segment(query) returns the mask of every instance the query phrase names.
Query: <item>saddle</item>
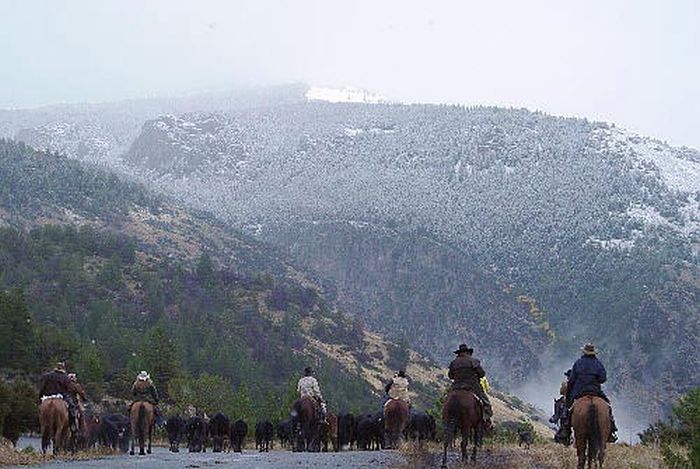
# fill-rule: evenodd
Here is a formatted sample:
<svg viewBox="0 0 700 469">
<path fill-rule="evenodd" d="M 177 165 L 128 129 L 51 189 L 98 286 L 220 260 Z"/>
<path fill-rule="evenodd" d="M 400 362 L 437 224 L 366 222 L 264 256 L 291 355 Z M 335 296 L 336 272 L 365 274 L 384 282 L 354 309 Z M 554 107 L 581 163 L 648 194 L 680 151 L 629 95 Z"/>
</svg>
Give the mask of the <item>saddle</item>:
<svg viewBox="0 0 700 469">
<path fill-rule="evenodd" d="M 390 402 L 395 401 L 400 401 L 406 403 L 410 408 L 410 403 L 398 397 L 395 397 L 391 398 L 391 397 L 384 403 L 384 407 L 386 407 Z"/>
<path fill-rule="evenodd" d="M 41 396 L 40 398 L 41 402 L 44 402 L 45 400 L 52 399 L 63 399 L 63 395 L 61 394 L 53 394 L 55 395 Z"/>
</svg>

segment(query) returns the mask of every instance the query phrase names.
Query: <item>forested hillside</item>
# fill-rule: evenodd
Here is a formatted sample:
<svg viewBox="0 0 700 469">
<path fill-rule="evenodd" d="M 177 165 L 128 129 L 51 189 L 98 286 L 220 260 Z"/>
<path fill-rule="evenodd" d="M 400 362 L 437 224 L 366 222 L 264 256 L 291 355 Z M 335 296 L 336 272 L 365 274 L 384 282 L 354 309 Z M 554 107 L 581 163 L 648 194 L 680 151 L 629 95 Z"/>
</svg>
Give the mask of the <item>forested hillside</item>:
<svg viewBox="0 0 700 469">
<path fill-rule="evenodd" d="M 267 253 L 263 245 L 236 238 L 235 232 L 207 222 L 203 214 L 195 215 L 174 208 L 164 199 L 151 196 L 141 187 L 54 154 L 40 153 L 22 144 L 2 140 L 0 144 L 0 221 L 0 290 L 9 292 L 2 297 L 0 360 L 3 369 L 11 374 L 39 373 L 56 360 L 67 360 L 87 385 L 91 397 L 98 400 L 104 393 L 126 398 L 136 372 L 144 368 L 152 372 L 159 386 L 177 405 L 198 400 L 186 394 L 197 388 L 210 399 L 229 396 L 226 406 L 244 407 L 251 418 L 254 412 L 284 411 L 290 385 L 306 364 L 314 365 L 334 408 L 357 409 L 375 405 L 381 383 L 389 369 L 408 365 L 424 373 L 417 402 L 433 403 L 438 377 L 430 364 L 409 350 L 368 335 L 361 324 L 329 306 L 320 292 L 299 273 Z M 132 218 L 148 210 L 152 217 Z M 181 223 L 188 229 L 179 239 Z"/>
<path fill-rule="evenodd" d="M 148 119 L 123 155 L 114 146 L 102 162 L 192 206 L 205 209 L 252 236 L 272 243 L 326 290 L 343 309 L 364 319 L 370 326 L 439 359 L 461 339 L 475 344 L 499 381 L 515 388 L 543 369 L 556 378 L 575 357 L 582 342 L 595 340 L 610 371 L 612 393 L 632 399 L 646 416 L 659 411 L 658 387 L 674 398 L 698 382 L 700 321 L 699 317 L 700 155 L 694 150 L 640 137 L 608 124 L 546 115 L 525 110 L 481 107 L 271 101 L 237 110 L 224 105 Z M 44 124 L 24 127 L 9 113 L 5 118 L 21 139 L 83 158 L 66 137 Z M 109 138 L 109 128 L 89 133 L 96 138 Z M 51 118 L 66 123 L 76 121 L 68 114 Z"/>
</svg>

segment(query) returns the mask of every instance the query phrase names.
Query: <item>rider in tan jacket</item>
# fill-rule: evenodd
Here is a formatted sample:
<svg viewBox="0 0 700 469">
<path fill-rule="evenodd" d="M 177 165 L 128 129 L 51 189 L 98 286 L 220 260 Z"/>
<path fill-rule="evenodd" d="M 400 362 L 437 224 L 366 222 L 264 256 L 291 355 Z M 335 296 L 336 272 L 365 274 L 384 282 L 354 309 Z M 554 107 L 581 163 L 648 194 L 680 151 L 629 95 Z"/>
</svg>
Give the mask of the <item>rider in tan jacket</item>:
<svg viewBox="0 0 700 469">
<path fill-rule="evenodd" d="M 400 370 L 394 374 L 392 379 L 385 387 L 385 391 L 390 399 L 398 399 L 410 404 L 410 398 L 408 392 L 409 381 L 404 370 Z"/>
</svg>

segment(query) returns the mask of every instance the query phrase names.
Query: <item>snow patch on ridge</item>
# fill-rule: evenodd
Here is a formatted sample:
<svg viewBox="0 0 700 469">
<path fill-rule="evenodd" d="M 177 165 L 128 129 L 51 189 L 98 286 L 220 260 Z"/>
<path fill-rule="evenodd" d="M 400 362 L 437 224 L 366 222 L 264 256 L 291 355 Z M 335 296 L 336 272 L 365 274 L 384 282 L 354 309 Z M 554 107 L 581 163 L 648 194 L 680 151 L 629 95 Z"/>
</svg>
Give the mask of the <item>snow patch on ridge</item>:
<svg viewBox="0 0 700 469">
<path fill-rule="evenodd" d="M 334 103 L 385 103 L 389 101 L 381 96 L 362 89 L 351 87 L 338 88 L 322 87 L 313 86 L 306 91 L 305 96 L 308 101 L 322 101 Z"/>
<path fill-rule="evenodd" d="M 674 148 L 659 141 L 637 135 L 632 132 L 617 128 L 602 130 L 607 141 L 615 150 L 628 155 L 634 163 L 650 163 L 658 169 L 662 181 L 671 189 L 685 192 L 700 193 L 700 155 L 695 150 Z"/>
</svg>

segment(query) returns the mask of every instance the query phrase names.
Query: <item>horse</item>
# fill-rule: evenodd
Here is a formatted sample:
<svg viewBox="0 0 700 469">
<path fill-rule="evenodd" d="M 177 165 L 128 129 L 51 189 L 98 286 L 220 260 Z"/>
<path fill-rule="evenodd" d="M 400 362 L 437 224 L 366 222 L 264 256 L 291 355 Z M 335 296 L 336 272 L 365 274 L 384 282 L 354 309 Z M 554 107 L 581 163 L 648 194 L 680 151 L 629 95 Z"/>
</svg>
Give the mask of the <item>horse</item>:
<svg viewBox="0 0 700 469">
<path fill-rule="evenodd" d="M 130 412 L 131 432 L 131 444 L 130 455 L 134 455 L 135 442 L 138 438 L 139 446 L 139 455 L 145 455 L 144 449 L 146 436 L 148 433 L 148 442 L 147 453 L 151 455 L 151 444 L 154 421 L 154 406 L 150 402 L 144 401 L 133 402 Z"/>
<path fill-rule="evenodd" d="M 467 450 L 468 444 L 471 436 L 474 445 L 471 457 L 471 461 L 476 463 L 477 448 L 481 445 L 482 429 L 481 430 L 482 414 L 482 409 L 473 392 L 459 389 L 450 391 L 447 396 L 444 403 L 442 415 L 444 424 L 445 434 L 443 449 L 443 458 L 441 468 L 447 468 L 447 449 L 451 446 L 454 439 L 457 427 L 461 430 L 462 441 L 461 442 L 461 454 L 463 463 L 468 461 Z"/>
<path fill-rule="evenodd" d="M 574 432 L 578 459 L 578 469 L 584 469 L 587 460 L 589 469 L 593 467 L 595 461 L 597 460 L 597 467 L 603 467 L 607 438 L 610 433 L 611 424 L 609 416 L 609 405 L 602 398 L 592 395 L 585 395 L 575 400 L 573 407 L 571 419 Z"/>
<path fill-rule="evenodd" d="M 558 429 L 554 437 L 555 442 L 568 447 L 571 443 L 571 439 L 569 433 L 562 427 L 565 415 L 568 411 L 566 404 L 566 399 L 564 396 L 554 400 L 554 412 L 548 421 L 553 424 L 558 424 Z"/>
<path fill-rule="evenodd" d="M 70 435 L 68 404 L 59 396 L 43 398 L 39 408 L 39 418 L 41 437 L 42 453 L 46 454 L 49 444 L 52 444 L 54 455 L 65 448 Z"/>
<path fill-rule="evenodd" d="M 409 421 L 409 406 L 405 401 L 398 399 L 390 399 L 388 403 L 384 407 L 384 420 L 385 442 L 385 447 L 389 449 L 395 449 L 402 440 L 403 433 Z"/>
<path fill-rule="evenodd" d="M 298 400 L 293 403 L 291 412 L 292 426 L 292 439 L 293 449 L 295 452 L 306 451 L 319 451 L 319 421 L 315 402 L 311 398 L 305 397 Z"/>
</svg>

